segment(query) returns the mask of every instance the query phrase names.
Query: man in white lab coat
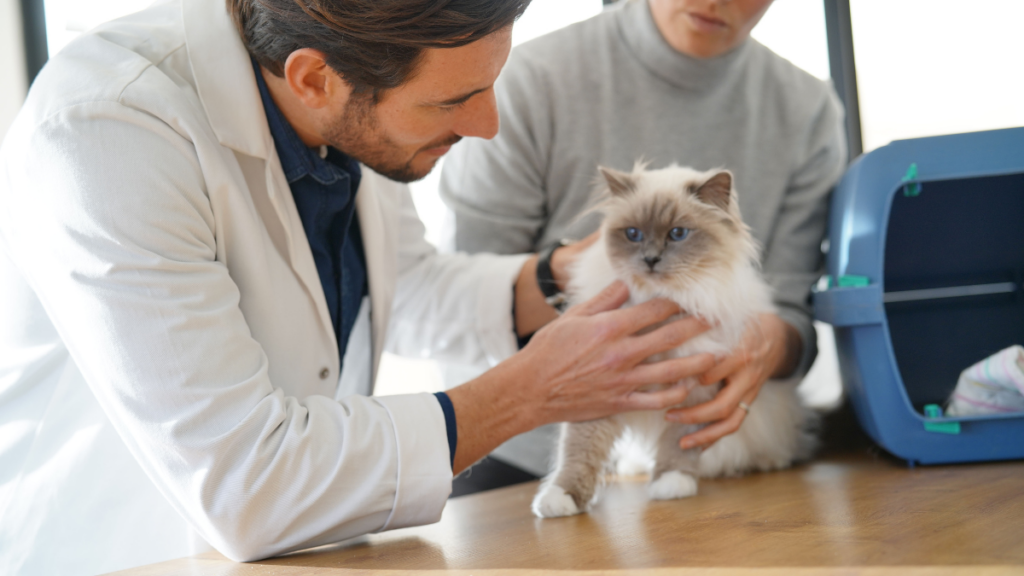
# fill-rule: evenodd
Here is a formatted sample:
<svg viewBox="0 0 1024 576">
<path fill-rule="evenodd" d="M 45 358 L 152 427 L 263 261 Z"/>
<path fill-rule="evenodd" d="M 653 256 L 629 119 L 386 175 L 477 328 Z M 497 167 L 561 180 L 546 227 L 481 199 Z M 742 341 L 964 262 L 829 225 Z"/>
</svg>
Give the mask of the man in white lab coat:
<svg viewBox="0 0 1024 576">
<path fill-rule="evenodd" d="M 438 256 L 425 240 L 404 182 L 424 176 L 453 142 L 464 136 L 492 137 L 498 129 L 492 85 L 508 53 L 511 24 L 529 0 L 345 0 L 171 0 L 83 35 L 48 63 L 0 149 L 0 574 L 89 574 L 177 557 L 214 547 L 235 560 L 251 560 L 372 532 L 437 521 L 456 474 L 508 438 L 542 424 L 678 404 L 685 391 L 637 392 L 638 387 L 701 373 L 713 362 L 705 356 L 642 365 L 650 354 L 676 346 L 705 328 L 693 320 L 679 320 L 639 337 L 635 333 L 678 312 L 664 300 L 618 311 L 627 294 L 618 285 L 548 325 L 518 353 L 516 336 L 532 332 L 556 317 L 535 284 L 536 256 Z M 411 355 L 436 354 L 464 363 L 488 362 L 497 367 L 449 393 L 370 398 L 374 374 L 384 347 Z M 555 280 L 563 281 L 568 248 L 553 265 Z"/>
</svg>

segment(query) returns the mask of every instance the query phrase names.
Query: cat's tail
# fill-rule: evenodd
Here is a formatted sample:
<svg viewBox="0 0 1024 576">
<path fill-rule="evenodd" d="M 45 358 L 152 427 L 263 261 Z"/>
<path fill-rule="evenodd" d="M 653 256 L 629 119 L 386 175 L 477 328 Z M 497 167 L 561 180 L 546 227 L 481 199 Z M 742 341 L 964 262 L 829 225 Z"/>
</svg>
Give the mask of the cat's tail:
<svg viewBox="0 0 1024 576">
<path fill-rule="evenodd" d="M 818 446 L 817 435 L 820 418 L 817 412 L 803 405 L 796 392 L 798 381 L 783 381 L 771 380 L 765 383 L 739 430 L 734 434 L 724 437 L 702 453 L 699 463 L 699 474 L 703 477 L 736 476 L 753 471 L 769 471 L 788 467 L 794 462 L 809 459 Z"/>
</svg>

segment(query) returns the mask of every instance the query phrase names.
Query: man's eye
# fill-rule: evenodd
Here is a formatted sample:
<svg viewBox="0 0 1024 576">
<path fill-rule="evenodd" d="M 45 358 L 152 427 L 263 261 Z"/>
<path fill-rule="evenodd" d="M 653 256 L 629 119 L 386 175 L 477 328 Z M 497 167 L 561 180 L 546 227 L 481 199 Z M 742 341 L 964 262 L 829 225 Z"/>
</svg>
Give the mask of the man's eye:
<svg viewBox="0 0 1024 576">
<path fill-rule="evenodd" d="M 447 105 L 443 105 L 439 106 L 439 109 L 444 112 L 451 112 L 456 110 L 465 106 L 466 102 L 467 101 L 463 101 L 456 104 Z"/>
<path fill-rule="evenodd" d="M 670 230 L 669 235 L 669 240 L 676 241 L 680 241 L 686 238 L 690 232 L 689 229 L 682 227 L 675 227 Z"/>
<path fill-rule="evenodd" d="M 625 229 L 625 235 L 628 240 L 632 242 L 639 242 L 643 240 L 643 232 L 638 229 L 634 227 L 630 227 Z"/>
</svg>

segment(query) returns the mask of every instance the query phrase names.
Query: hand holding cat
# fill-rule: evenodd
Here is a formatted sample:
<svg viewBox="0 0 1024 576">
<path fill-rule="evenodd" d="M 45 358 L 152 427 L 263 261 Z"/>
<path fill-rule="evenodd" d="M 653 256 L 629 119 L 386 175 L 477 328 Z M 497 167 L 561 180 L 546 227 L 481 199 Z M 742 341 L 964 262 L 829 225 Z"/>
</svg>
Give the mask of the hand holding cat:
<svg viewBox="0 0 1024 576">
<path fill-rule="evenodd" d="M 535 334 L 524 349 L 479 378 L 449 391 L 457 416 L 458 438 L 455 467 L 457 473 L 510 437 L 547 423 L 591 420 L 626 411 L 662 409 L 682 402 L 687 392 L 684 386 L 654 391 L 640 391 L 644 386 L 694 377 L 711 369 L 715 359 L 709 353 L 645 364 L 650 356 L 673 349 L 709 328 L 705 322 L 692 317 L 675 320 L 641 335 L 636 334 L 648 327 L 664 322 L 680 312 L 676 304 L 659 298 L 624 310 L 620 308 L 628 297 L 628 289 L 618 281 L 592 299 L 573 308 Z"/>
<path fill-rule="evenodd" d="M 723 382 L 724 386 L 712 401 L 686 408 L 671 410 L 665 415 L 670 421 L 686 423 L 711 423 L 699 431 L 684 437 L 680 440 L 680 448 L 687 449 L 696 446 L 709 446 L 719 439 L 738 430 L 747 414 L 747 410 L 741 406 L 741 401 L 749 408 L 756 398 L 762 386 L 769 378 L 786 376 L 792 372 L 798 359 L 801 344 L 800 337 L 796 330 L 775 314 L 762 314 L 746 329 L 741 346 L 732 354 L 720 360 L 715 366 L 700 377 L 701 384 L 708 385 Z"/>
<path fill-rule="evenodd" d="M 535 367 L 544 389 L 538 397 L 544 405 L 538 407 L 538 418 L 546 422 L 591 420 L 626 410 L 661 409 L 681 402 L 687 392 L 681 388 L 644 392 L 637 391 L 641 387 L 697 375 L 713 365 L 713 357 L 707 354 L 650 363 L 644 361 L 652 355 L 672 349 L 708 329 L 707 324 L 695 317 L 673 321 L 643 335 L 636 335 L 642 330 L 670 319 L 681 311 L 675 303 L 659 299 L 626 309 L 619 309 L 629 295 L 625 286 L 617 282 L 592 299 L 569 310 L 561 319 L 536 334 L 523 353 Z"/>
</svg>

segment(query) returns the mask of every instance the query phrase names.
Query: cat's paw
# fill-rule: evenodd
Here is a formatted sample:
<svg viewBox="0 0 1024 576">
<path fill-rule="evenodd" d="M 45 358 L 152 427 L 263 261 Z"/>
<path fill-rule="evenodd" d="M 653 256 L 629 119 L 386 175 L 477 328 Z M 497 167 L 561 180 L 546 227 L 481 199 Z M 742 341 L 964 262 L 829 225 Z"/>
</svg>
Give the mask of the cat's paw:
<svg viewBox="0 0 1024 576">
<path fill-rule="evenodd" d="M 697 493 L 697 481 L 693 476 L 672 470 L 664 473 L 656 480 L 651 483 L 648 487 L 648 493 L 651 499 L 660 500 L 664 500 L 677 499 L 692 496 Z"/>
<path fill-rule="evenodd" d="M 532 505 L 532 509 L 535 515 L 542 518 L 548 518 L 569 516 L 581 513 L 581 511 L 576 505 L 572 497 L 568 494 L 559 486 L 553 483 L 542 487 L 535 497 Z"/>
</svg>

